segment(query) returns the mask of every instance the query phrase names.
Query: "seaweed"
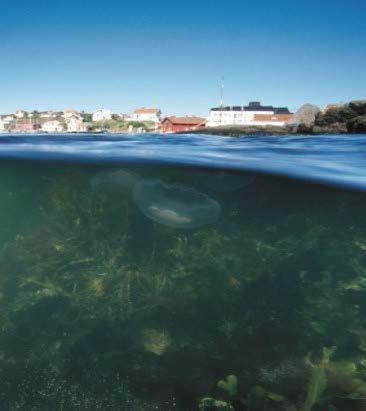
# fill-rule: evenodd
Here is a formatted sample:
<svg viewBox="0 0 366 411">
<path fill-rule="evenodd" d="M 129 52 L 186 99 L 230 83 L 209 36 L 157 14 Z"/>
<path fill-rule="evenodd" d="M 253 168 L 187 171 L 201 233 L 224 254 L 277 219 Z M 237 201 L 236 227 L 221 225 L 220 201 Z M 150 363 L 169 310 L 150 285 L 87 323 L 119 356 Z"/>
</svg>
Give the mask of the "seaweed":
<svg viewBox="0 0 366 411">
<path fill-rule="evenodd" d="M 208 193 L 221 207 L 221 216 L 210 224 L 176 228 L 145 217 L 133 198 L 134 184 L 142 179 L 156 178 L 170 186 L 192 187 L 198 192 L 205 191 L 205 184 L 197 176 L 198 170 L 174 168 L 113 168 L 112 172 L 99 167 L 59 166 L 52 168 L 42 165 L 38 171 L 24 165 L 18 184 L 39 186 L 27 227 L 10 219 L 7 225 L 16 233 L 3 242 L 0 252 L 0 395 L 6 409 L 58 409 L 60 403 L 67 409 L 121 409 L 160 410 L 194 411 L 198 410 L 273 411 L 314 411 L 325 409 L 361 411 L 366 393 L 366 281 L 366 228 L 364 195 L 267 177 L 225 172 L 225 181 L 233 177 L 233 189 L 227 190 L 210 183 Z M 239 184 L 240 177 L 249 178 L 251 184 Z M 33 176 L 23 180 L 21 175 Z"/>
<path fill-rule="evenodd" d="M 300 410 L 303 411 L 311 411 L 315 405 L 321 400 L 321 397 L 325 390 L 327 386 L 327 379 L 326 370 L 329 365 L 330 359 L 334 355 L 336 347 L 326 348 L 325 346 L 322 351 L 322 356 L 321 360 L 317 363 L 313 363 L 311 360 L 311 355 L 309 354 L 306 356 L 305 361 L 306 366 L 309 368 L 309 379 L 306 398 L 304 403 Z"/>
<path fill-rule="evenodd" d="M 227 393 L 227 395 L 231 398 L 235 398 L 238 392 L 238 381 L 236 376 L 234 375 L 228 375 L 225 380 L 220 380 L 217 384 L 218 387 Z"/>
</svg>

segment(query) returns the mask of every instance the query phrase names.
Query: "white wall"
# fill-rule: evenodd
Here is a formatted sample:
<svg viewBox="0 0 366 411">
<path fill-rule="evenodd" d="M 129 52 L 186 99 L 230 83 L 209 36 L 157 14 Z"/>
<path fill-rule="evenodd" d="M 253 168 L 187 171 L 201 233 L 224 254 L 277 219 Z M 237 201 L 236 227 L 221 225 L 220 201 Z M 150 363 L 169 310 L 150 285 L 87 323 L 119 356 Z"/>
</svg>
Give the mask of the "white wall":
<svg viewBox="0 0 366 411">
<path fill-rule="evenodd" d="M 97 121 L 95 122 L 102 121 L 107 121 L 112 119 L 112 114 L 114 113 L 110 110 L 104 109 L 99 109 L 101 110 L 97 110 L 93 115 L 93 121 Z"/>
<path fill-rule="evenodd" d="M 63 128 L 60 122 L 58 121 L 50 121 L 43 123 L 42 128 L 41 126 L 42 131 L 49 132 L 49 133 L 62 132 L 63 130 Z"/>
<path fill-rule="evenodd" d="M 158 114 L 154 113 L 133 113 L 132 118 L 133 121 L 150 121 L 156 123 L 160 122 L 160 117 Z"/>
<path fill-rule="evenodd" d="M 17 112 L 16 110 L 15 116 L 18 118 L 24 118 L 25 116 L 24 112 L 20 110 L 18 110 Z"/>
<path fill-rule="evenodd" d="M 66 119 L 70 118 L 74 116 L 79 116 L 77 117 L 81 116 L 79 114 L 75 112 L 70 111 L 68 112 L 64 112 L 63 117 Z"/>
<path fill-rule="evenodd" d="M 285 122 L 261 121 L 254 121 L 254 116 L 258 114 L 270 115 L 274 115 L 274 111 L 224 111 L 210 111 L 207 121 L 207 127 L 215 127 L 231 125 L 283 125 Z"/>
<path fill-rule="evenodd" d="M 257 126 L 276 126 L 281 127 L 279 126 L 283 126 L 287 123 L 284 121 L 271 121 L 267 120 L 269 121 L 254 121 L 250 123 L 250 125 Z"/>
<path fill-rule="evenodd" d="M 7 116 L 3 116 L 2 121 L 6 124 L 8 124 L 15 120 L 15 117 L 11 115 Z"/>
<path fill-rule="evenodd" d="M 51 112 L 47 112 L 45 113 L 41 113 L 40 116 L 42 118 L 55 118 L 58 116 L 55 113 Z"/>
<path fill-rule="evenodd" d="M 86 131 L 86 127 L 82 120 L 79 119 L 74 117 L 75 118 L 70 118 L 67 122 L 67 131 L 70 132 L 82 132 Z"/>
</svg>

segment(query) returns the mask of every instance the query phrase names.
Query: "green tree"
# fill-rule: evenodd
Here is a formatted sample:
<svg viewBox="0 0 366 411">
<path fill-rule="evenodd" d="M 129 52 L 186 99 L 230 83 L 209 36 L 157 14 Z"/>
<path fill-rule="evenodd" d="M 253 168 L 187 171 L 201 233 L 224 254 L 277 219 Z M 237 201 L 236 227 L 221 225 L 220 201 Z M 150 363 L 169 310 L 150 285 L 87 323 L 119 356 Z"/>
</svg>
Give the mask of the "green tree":
<svg viewBox="0 0 366 411">
<path fill-rule="evenodd" d="M 82 113 L 82 117 L 85 123 L 86 122 L 91 122 L 93 121 L 92 116 L 92 114 L 88 113 Z"/>
</svg>

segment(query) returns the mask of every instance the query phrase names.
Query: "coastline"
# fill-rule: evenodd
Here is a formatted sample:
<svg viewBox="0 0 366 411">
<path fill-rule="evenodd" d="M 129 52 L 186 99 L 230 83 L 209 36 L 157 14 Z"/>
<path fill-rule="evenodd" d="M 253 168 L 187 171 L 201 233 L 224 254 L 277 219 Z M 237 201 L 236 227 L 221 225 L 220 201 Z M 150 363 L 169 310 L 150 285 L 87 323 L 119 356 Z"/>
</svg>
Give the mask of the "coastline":
<svg viewBox="0 0 366 411">
<path fill-rule="evenodd" d="M 304 110 L 305 105 L 294 115 L 295 121 L 289 122 L 283 126 L 241 126 L 235 125 L 206 128 L 202 130 L 192 131 L 194 133 L 220 135 L 233 137 L 263 135 L 302 135 L 359 134 L 366 132 L 366 100 L 360 100 L 356 101 L 352 101 L 346 104 L 332 107 L 324 111 L 313 112 L 310 118 Z"/>
</svg>

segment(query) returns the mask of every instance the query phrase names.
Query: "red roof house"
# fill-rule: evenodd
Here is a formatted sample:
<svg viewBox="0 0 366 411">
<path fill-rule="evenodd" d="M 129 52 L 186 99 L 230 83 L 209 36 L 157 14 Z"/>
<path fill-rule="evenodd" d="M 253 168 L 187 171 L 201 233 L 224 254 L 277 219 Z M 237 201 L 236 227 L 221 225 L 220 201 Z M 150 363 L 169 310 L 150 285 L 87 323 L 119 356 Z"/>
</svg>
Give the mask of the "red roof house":
<svg viewBox="0 0 366 411">
<path fill-rule="evenodd" d="M 163 119 L 160 125 L 159 130 L 163 133 L 173 133 L 186 132 L 205 129 L 206 119 L 199 117 L 182 117 L 170 116 L 172 117 L 167 117 Z"/>
</svg>

